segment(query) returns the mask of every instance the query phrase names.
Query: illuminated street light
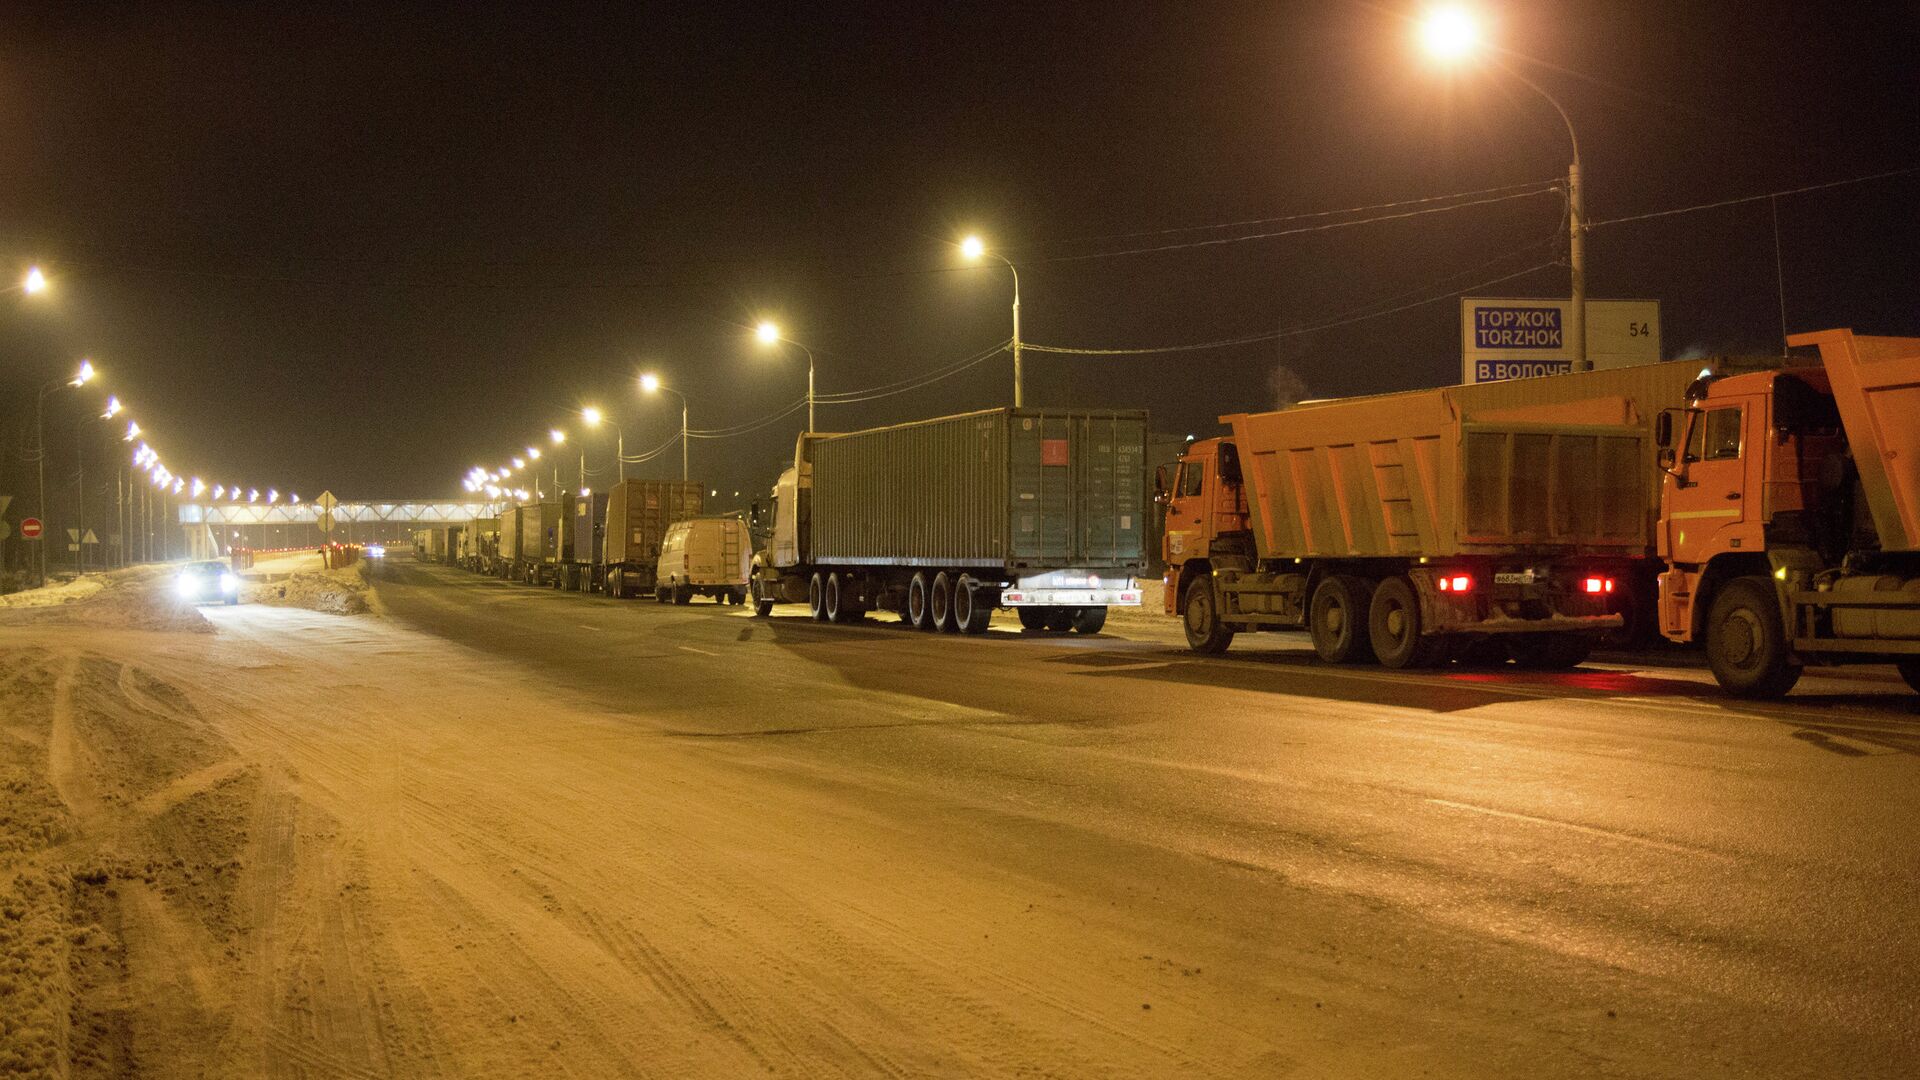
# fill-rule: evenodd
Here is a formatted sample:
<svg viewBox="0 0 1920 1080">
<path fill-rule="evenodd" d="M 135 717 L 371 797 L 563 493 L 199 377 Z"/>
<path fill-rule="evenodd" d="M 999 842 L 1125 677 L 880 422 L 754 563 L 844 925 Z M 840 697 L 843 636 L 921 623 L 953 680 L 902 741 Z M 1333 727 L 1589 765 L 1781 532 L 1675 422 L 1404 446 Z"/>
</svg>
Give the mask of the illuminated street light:
<svg viewBox="0 0 1920 1080">
<path fill-rule="evenodd" d="M 664 392 L 673 394 L 682 401 L 682 422 L 680 440 L 682 447 L 682 481 L 686 481 L 689 475 L 688 430 L 688 401 L 683 393 L 665 385 L 655 374 L 649 373 L 641 375 L 639 382 L 641 389 L 648 394 Z"/>
<path fill-rule="evenodd" d="M 259 497 L 259 493 L 257 489 L 249 489 L 248 498 L 248 503 L 254 503 L 258 501 Z"/>
<path fill-rule="evenodd" d="M 224 485 L 216 485 L 213 490 L 213 496 L 216 501 L 223 498 L 226 490 Z"/>
<path fill-rule="evenodd" d="M 142 430 L 136 422 L 129 421 L 127 433 L 123 436 L 123 441 L 132 441 L 139 436 Z"/>
<path fill-rule="evenodd" d="M 590 406 L 583 409 L 580 415 L 585 424 L 590 427 L 597 427 L 603 423 L 611 423 L 616 432 L 617 475 L 624 482 L 624 467 L 626 463 L 624 452 L 624 429 L 616 422 L 608 421 L 602 410 L 597 407 Z M 582 478 L 584 484 L 584 462 L 585 454 L 582 450 Z"/>
<path fill-rule="evenodd" d="M 46 291 L 48 287 L 48 281 L 42 270 L 37 265 L 29 268 L 22 282 L 22 291 L 28 295 L 37 295 Z"/>
<path fill-rule="evenodd" d="M 93 379 L 97 373 L 90 360 L 83 360 L 74 378 L 69 385 L 76 387 L 82 386 Z"/>
<path fill-rule="evenodd" d="M 542 452 L 536 447 L 531 446 L 526 449 L 526 453 L 528 460 L 537 461 L 542 457 Z"/>
<path fill-rule="evenodd" d="M 1534 81 L 1512 67 L 1500 63 L 1501 68 L 1547 101 L 1563 120 L 1571 144 L 1572 158 L 1567 177 L 1570 284 L 1570 311 L 1566 335 L 1572 346 L 1572 370 L 1590 371 L 1585 327 L 1586 285 L 1585 236 L 1588 226 L 1585 215 L 1578 139 L 1569 115 L 1560 102 Z M 1457 64 L 1487 48 L 1476 17 L 1460 6 L 1434 8 L 1418 25 L 1418 36 L 1424 51 L 1444 63 Z"/>
<path fill-rule="evenodd" d="M 566 433 L 559 429 L 554 429 L 549 432 L 551 441 L 555 446 L 563 444 L 566 440 Z"/>
<path fill-rule="evenodd" d="M 278 502 L 278 492 L 274 489 L 270 489 L 268 493 L 267 501 L 270 505 Z"/>
<path fill-rule="evenodd" d="M 1455 6 L 1435 8 L 1419 23 L 1419 34 L 1423 47 L 1432 55 L 1443 60 L 1456 60 L 1476 49 L 1480 43 L 1479 25 L 1472 14 L 1463 8 Z"/>
<path fill-rule="evenodd" d="M 524 469 L 526 465 L 525 460 L 519 457 L 515 457 L 511 459 L 511 464 L 514 471 L 519 471 Z"/>
<path fill-rule="evenodd" d="M 968 262 L 979 262 L 983 257 L 996 259 L 1008 268 L 1013 277 L 1012 328 L 1011 346 L 1013 362 L 1014 386 L 1014 408 L 1021 408 L 1023 403 L 1022 348 L 1020 329 L 1020 298 L 1017 268 L 1011 261 L 996 253 L 988 251 L 982 240 L 976 235 L 969 235 L 960 242 L 960 251 Z"/>
<path fill-rule="evenodd" d="M 118 415 L 124 409 L 117 396 L 111 396 L 102 415 L 102 419 L 111 419 Z"/>
<path fill-rule="evenodd" d="M 191 490 L 193 497 L 197 499 L 206 492 L 207 487 L 200 478 L 194 477 L 191 481 Z"/>
<path fill-rule="evenodd" d="M 803 344 L 783 337 L 777 324 L 769 320 L 763 320 L 757 325 L 755 333 L 756 337 L 763 345 L 776 346 L 783 343 L 799 348 L 808 358 L 807 398 L 807 432 L 815 431 L 815 361 L 811 350 Z"/>
</svg>

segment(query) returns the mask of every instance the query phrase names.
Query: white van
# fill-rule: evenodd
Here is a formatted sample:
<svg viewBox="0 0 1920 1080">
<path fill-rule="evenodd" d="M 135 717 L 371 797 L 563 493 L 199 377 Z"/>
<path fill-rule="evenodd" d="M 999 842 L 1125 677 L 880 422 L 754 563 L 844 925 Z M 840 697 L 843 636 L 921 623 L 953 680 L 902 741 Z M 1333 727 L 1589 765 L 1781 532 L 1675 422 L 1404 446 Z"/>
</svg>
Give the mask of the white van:
<svg viewBox="0 0 1920 1080">
<path fill-rule="evenodd" d="M 663 540 L 657 566 L 655 596 L 660 603 L 688 604 L 696 593 L 713 597 L 718 602 L 739 605 L 746 599 L 750 574 L 751 543 L 746 522 L 737 515 L 687 518 L 671 524 Z"/>
</svg>

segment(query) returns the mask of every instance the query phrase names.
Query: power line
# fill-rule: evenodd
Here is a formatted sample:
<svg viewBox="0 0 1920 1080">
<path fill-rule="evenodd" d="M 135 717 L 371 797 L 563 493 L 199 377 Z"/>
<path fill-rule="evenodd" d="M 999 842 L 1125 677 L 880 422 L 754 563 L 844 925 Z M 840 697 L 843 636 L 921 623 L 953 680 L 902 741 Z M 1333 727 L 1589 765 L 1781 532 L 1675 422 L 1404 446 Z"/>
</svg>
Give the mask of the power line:
<svg viewBox="0 0 1920 1080">
<path fill-rule="evenodd" d="M 1920 173 L 1920 165 L 1903 168 L 1848 179 L 1832 181 L 1795 188 L 1660 211 L 1589 222 L 1587 228 L 1665 217 L 1754 202 L 1911 174 Z"/>
</svg>

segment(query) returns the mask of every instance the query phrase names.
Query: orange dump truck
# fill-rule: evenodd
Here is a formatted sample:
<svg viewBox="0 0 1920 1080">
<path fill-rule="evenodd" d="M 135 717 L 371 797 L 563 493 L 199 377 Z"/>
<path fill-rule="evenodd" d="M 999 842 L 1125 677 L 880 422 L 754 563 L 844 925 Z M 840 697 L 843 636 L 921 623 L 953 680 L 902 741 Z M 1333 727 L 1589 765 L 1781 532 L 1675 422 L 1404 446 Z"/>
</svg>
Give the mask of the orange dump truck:
<svg viewBox="0 0 1920 1080">
<path fill-rule="evenodd" d="M 1920 338 L 1872 337 L 1834 330 L 1790 337 L 1790 346 L 1818 348 L 1819 364 L 1699 380 L 1684 405 L 1657 421 L 1663 502 L 1658 552 L 1666 564 L 1659 580 L 1660 630 L 1676 642 L 1703 641 L 1713 673 L 1724 688 L 1745 697 L 1784 695 L 1808 663 L 1892 662 L 1912 688 L 1920 691 Z"/>
<path fill-rule="evenodd" d="M 1322 658 L 1336 662 L 1376 661 L 1394 668 L 1431 666 L 1454 657 L 1485 656 L 1545 669 L 1578 664 L 1601 634 L 1621 626 L 1632 594 L 1652 592 L 1658 504 L 1655 419 L 1683 404 L 1698 365 L 1673 363 L 1332 401 L 1223 417 L 1233 435 L 1193 442 L 1170 477 L 1163 468 L 1155 486 L 1164 510 L 1167 612 L 1183 616 L 1188 643 L 1199 652 L 1222 652 L 1237 632 L 1306 628 Z"/>
</svg>

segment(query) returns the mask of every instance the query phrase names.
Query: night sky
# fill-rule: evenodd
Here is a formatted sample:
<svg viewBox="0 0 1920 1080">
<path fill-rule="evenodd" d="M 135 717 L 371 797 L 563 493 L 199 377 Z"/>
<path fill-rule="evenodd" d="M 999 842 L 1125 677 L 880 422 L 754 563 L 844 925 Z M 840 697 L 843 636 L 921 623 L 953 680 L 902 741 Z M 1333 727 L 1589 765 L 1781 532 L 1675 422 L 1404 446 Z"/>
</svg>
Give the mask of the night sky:
<svg viewBox="0 0 1920 1080">
<path fill-rule="evenodd" d="M 695 428 L 737 425 L 775 412 L 804 393 L 804 359 L 760 350 L 747 328 L 766 314 L 816 350 L 823 393 L 889 384 L 978 353 L 1008 335 L 1011 281 L 1004 268 L 960 270 L 951 243 L 971 229 L 1020 265 L 1027 341 L 1098 348 L 1207 342 L 1315 325 L 1437 296 L 1438 302 L 1272 342 L 1148 358 L 1028 358 L 1029 404 L 1151 408 L 1158 431 L 1211 433 L 1218 413 L 1268 405 L 1277 366 L 1318 397 L 1436 385 L 1458 378 L 1458 289 L 1558 258 L 1561 203 L 1554 193 L 1325 232 L 1101 258 L 1083 256 L 1285 229 L 1309 222 L 1197 228 L 1556 179 L 1569 159 L 1564 130 L 1547 104 L 1496 68 L 1441 72 L 1413 49 L 1406 4 L 1173 3 L 1150 4 L 598 5 L 240 6 L 69 4 L 0 14 L 0 258 L 10 276 L 37 260 L 57 282 L 51 304 L 0 297 L 0 354 L 14 389 L 92 356 L 178 473 L 343 497 L 448 497 L 469 465 L 496 465 L 585 403 L 617 415 L 635 452 L 677 430 L 678 406 L 638 395 L 633 376 L 651 369 L 688 393 Z M 1920 165 L 1920 20 L 1914 5 L 1509 2 L 1483 7 L 1513 62 L 1564 101 L 1581 136 L 1591 218 L 1603 220 Z M 1593 229 L 1590 295 L 1661 299 L 1667 352 L 1776 351 L 1780 330 L 1771 206 L 1766 202 Z M 1920 174 L 1778 200 L 1788 326 L 1920 335 Z M 842 430 L 1006 403 L 1011 366 L 1004 355 L 913 393 L 822 409 L 820 427 Z M 798 414 L 746 437 L 693 444 L 695 477 L 750 498 L 769 486 L 802 421 Z M 1482 291 L 1497 295 L 1565 295 L 1565 270 L 1552 267 Z M 635 474 L 677 476 L 677 450 Z M 80 431 L 77 394 L 56 431 Z"/>
</svg>

